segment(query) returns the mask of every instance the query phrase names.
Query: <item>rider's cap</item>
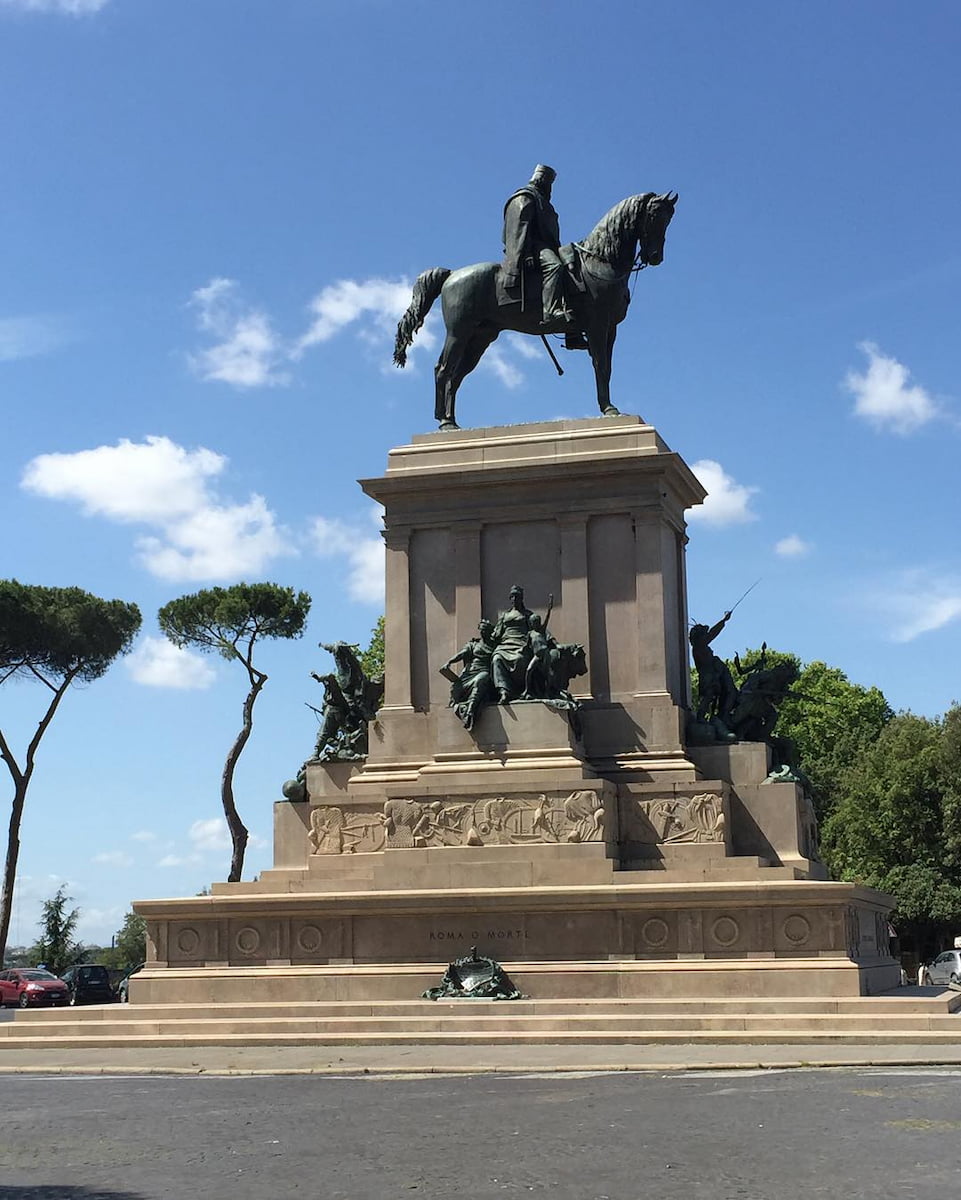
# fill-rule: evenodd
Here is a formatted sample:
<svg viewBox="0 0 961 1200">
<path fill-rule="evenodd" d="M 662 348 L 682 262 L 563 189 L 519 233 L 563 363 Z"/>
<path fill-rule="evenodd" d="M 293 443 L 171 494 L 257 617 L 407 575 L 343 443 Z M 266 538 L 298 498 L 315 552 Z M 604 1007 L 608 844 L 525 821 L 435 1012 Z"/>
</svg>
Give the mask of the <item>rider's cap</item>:
<svg viewBox="0 0 961 1200">
<path fill-rule="evenodd" d="M 548 183 L 552 183 L 556 178 L 556 171 L 549 166 L 542 164 L 537 164 L 535 167 L 531 177 L 532 182 L 543 177 Z"/>
<path fill-rule="evenodd" d="M 518 594 L 523 595 L 524 589 L 519 585 L 515 584 L 510 588 L 509 596 L 513 596 Z"/>
</svg>

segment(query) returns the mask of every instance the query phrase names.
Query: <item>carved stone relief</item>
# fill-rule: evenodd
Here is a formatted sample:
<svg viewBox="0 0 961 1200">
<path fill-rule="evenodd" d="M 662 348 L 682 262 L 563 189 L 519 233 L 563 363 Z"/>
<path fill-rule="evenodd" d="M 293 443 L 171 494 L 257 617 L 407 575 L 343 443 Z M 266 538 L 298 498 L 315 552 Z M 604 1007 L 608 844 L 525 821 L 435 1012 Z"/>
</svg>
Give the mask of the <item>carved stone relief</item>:
<svg viewBox="0 0 961 1200">
<path fill-rule="evenodd" d="M 448 802 L 441 800 L 390 799 L 384 807 L 388 847 L 488 846 L 542 843 L 577 843 L 602 841 L 604 836 L 604 807 L 602 799 L 593 791 L 576 791 L 563 798 L 545 795 Z"/>
<path fill-rule="evenodd" d="M 819 829 L 813 803 L 807 793 L 803 793 L 799 798 L 800 813 L 801 851 L 802 856 L 812 861 L 820 861 L 819 848 Z"/>
<path fill-rule="evenodd" d="M 637 800 L 627 809 L 627 827 L 624 840 L 650 844 L 705 843 L 724 843 L 726 835 L 726 820 L 723 797 L 714 793 L 704 793 L 688 797 L 670 797 L 646 800 Z"/>
<path fill-rule="evenodd" d="M 334 806 L 318 806 L 311 810 L 309 836 L 311 854 L 320 855 L 383 851 L 386 838 L 384 818 L 379 812 L 359 812 Z"/>
<path fill-rule="evenodd" d="M 781 931 L 783 936 L 790 945 L 799 948 L 806 946 L 811 936 L 811 925 L 807 917 L 799 913 L 795 913 L 788 916 L 783 922 Z"/>
</svg>

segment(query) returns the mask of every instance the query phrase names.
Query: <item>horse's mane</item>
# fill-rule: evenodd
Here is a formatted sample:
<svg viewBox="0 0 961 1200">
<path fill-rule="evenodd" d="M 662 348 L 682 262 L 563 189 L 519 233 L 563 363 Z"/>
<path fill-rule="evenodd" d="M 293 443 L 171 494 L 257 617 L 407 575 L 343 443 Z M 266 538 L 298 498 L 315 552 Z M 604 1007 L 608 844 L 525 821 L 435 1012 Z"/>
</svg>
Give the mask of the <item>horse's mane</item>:
<svg viewBox="0 0 961 1200">
<path fill-rule="evenodd" d="M 655 193 L 644 193 L 628 197 L 613 206 L 601 219 L 592 231 L 581 243 L 585 249 L 602 260 L 608 262 L 615 261 L 626 237 L 635 237 L 641 211 Z"/>
</svg>

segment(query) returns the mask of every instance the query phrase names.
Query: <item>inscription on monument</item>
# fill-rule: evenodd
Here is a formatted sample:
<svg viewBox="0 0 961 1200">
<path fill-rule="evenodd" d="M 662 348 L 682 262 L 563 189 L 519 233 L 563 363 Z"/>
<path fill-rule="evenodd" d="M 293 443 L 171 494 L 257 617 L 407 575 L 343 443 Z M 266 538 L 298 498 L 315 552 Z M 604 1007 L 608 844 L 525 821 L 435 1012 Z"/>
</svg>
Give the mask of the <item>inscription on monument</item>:
<svg viewBox="0 0 961 1200">
<path fill-rule="evenodd" d="M 448 929 L 431 930 L 428 934 L 428 941 L 433 942 L 464 942 L 472 945 L 484 942 L 513 941 L 519 941 L 527 938 L 527 933 L 523 929 L 487 928 L 468 931 L 460 931 Z"/>
</svg>

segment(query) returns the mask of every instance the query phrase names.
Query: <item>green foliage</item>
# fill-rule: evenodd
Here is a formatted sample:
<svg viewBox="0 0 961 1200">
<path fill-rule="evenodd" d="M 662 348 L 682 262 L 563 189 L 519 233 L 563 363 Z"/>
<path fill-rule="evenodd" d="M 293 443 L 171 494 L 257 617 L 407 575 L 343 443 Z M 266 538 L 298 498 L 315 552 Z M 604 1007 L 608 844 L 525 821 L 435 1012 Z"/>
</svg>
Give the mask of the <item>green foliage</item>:
<svg viewBox="0 0 961 1200">
<path fill-rule="evenodd" d="M 766 666 L 771 667 L 790 662 L 800 669 L 800 675 L 780 711 L 775 733 L 794 742 L 798 760 L 810 783 L 811 794 L 819 820 L 824 821 L 831 812 L 843 775 L 877 739 L 893 714 L 882 692 L 876 687 L 867 688 L 851 682 L 843 671 L 817 660 L 803 665 L 796 655 L 768 648 L 764 652 Z M 762 650 L 750 649 L 738 656 L 741 671 L 733 660 L 728 663 L 736 682 L 759 664 Z"/>
<path fill-rule="evenodd" d="M 252 584 L 242 583 L 225 588 L 215 587 L 173 600 L 160 609 L 158 616 L 160 627 L 169 639 L 180 648 L 191 646 L 204 651 L 220 653 L 226 659 L 245 658 L 238 648 L 243 641 L 250 648 L 255 640 L 264 637 L 290 639 L 301 637 L 311 603 L 311 597 L 305 592 L 295 593 L 292 588 L 265 582 Z"/>
<path fill-rule="evenodd" d="M 890 718 L 879 735 L 839 777 L 837 801 L 821 832 L 824 854 L 835 875 L 890 892 L 898 898 L 894 918 L 899 931 L 911 933 L 925 957 L 961 925 L 961 881 L 958 832 L 958 743 L 961 736 L 961 712 L 956 705 L 943 720 L 932 720 L 906 713 Z"/>
<path fill-rule="evenodd" d="M 69 966 L 82 960 L 84 956 L 84 946 L 73 938 L 80 913 L 78 909 L 66 910 L 72 898 L 67 896 L 64 884 L 50 900 L 44 901 L 40 923 L 41 936 L 28 953 L 35 963 L 44 963 L 49 971 L 59 974 Z"/>
<path fill-rule="evenodd" d="M 240 662 L 246 670 L 249 687 L 243 706 L 242 726 L 228 753 L 222 776 L 221 800 L 232 843 L 232 851 L 228 882 L 236 882 L 241 878 L 248 831 L 239 817 L 233 797 L 233 777 L 238 760 L 251 733 L 254 704 L 268 677 L 254 665 L 254 645 L 262 638 L 291 639 L 301 637 L 311 603 L 310 595 L 272 583 L 265 582 L 253 584 L 241 583 L 227 588 L 208 589 L 173 600 L 160 609 L 158 619 L 161 629 L 174 644 L 181 648 L 190 646 Z"/>
<path fill-rule="evenodd" d="M 51 695 L 20 762 L 0 729 L 0 753 L 14 785 L 2 882 L 0 886 L 0 959 L 5 946 L 9 926 L 20 846 L 19 833 L 25 799 L 34 771 L 37 749 L 69 686 L 76 681 L 89 682 L 102 676 L 116 657 L 127 652 L 142 622 L 138 606 L 117 600 L 107 601 L 77 588 L 59 588 L 24 585 L 15 580 L 0 581 L 0 684 L 14 678 L 29 678 L 44 685 Z"/>
<path fill-rule="evenodd" d="M 812 797 L 818 817 L 822 821 L 829 815 L 844 774 L 878 738 L 893 714 L 882 692 L 876 687 L 867 688 L 850 682 L 844 672 L 818 660 L 805 665 L 791 695 L 782 706 L 777 727 L 778 735 L 790 738 L 797 748 L 799 760 L 810 782 Z"/>
<path fill-rule="evenodd" d="M 110 965 L 120 968 L 131 968 L 146 960 L 146 920 L 141 916 L 131 911 L 126 914 L 122 926 L 115 934 L 113 950 L 115 959 Z"/>
<path fill-rule="evenodd" d="M 24 585 L 15 580 L 1 580 L 0 585 L 0 676 L 27 675 L 61 678 L 67 676 L 89 682 L 102 676 L 117 656 L 126 653 L 141 624 L 140 612 L 136 605 L 117 600 L 107 601 L 74 587 L 61 588 Z"/>
<path fill-rule="evenodd" d="M 371 639 L 367 648 L 359 653 L 359 662 L 368 679 L 377 679 L 383 677 L 385 669 L 385 617 L 381 615 L 371 633 Z"/>
</svg>

